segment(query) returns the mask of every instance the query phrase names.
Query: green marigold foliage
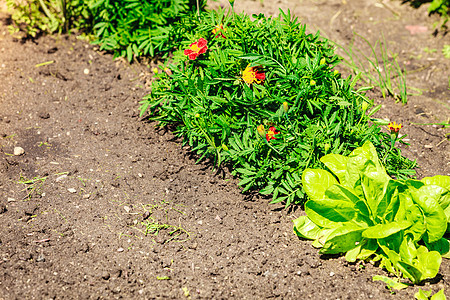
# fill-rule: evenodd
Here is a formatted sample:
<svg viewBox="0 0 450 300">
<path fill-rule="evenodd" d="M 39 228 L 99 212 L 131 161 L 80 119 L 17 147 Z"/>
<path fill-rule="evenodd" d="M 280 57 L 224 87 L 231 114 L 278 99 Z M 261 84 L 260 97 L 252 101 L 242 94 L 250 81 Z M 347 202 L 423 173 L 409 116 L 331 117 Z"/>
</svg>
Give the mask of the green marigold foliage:
<svg viewBox="0 0 450 300">
<path fill-rule="evenodd" d="M 101 49 L 114 52 L 115 57 L 120 56 L 127 57 L 128 61 L 132 60 L 134 56 L 138 56 L 149 55 L 153 57 L 157 52 L 166 52 L 171 50 L 184 33 L 186 26 L 179 25 L 173 26 L 174 22 L 182 20 L 185 24 L 190 18 L 194 18 L 197 12 L 196 1 L 192 0 L 100 0 L 91 2 L 90 8 L 96 11 L 94 22 L 94 32 L 97 37 L 96 43 L 100 45 Z M 206 1 L 200 0 L 201 9 L 205 6 Z"/>
<path fill-rule="evenodd" d="M 441 22 L 441 27 L 445 27 L 450 18 L 450 0 L 433 0 L 428 8 L 429 14 L 436 13 L 441 15 L 442 24 Z"/>
<path fill-rule="evenodd" d="M 177 124 L 177 133 L 203 158 L 212 158 L 215 162 L 229 167 L 234 175 L 238 176 L 244 191 L 255 189 L 266 195 L 272 194 L 274 203 L 283 202 L 287 204 L 303 202 L 304 194 L 301 183 L 301 174 L 305 168 L 322 166 L 319 157 L 328 153 L 347 154 L 368 140 L 372 141 L 389 167 L 388 171 L 397 176 L 412 175 L 414 163 L 402 157 L 398 149 L 390 147 L 389 135 L 376 126 L 368 126 L 369 116 L 365 113 L 373 104 L 361 91 L 354 90 L 356 79 L 342 77 L 332 68 L 340 62 L 332 47 L 318 34 L 308 34 L 304 25 L 281 10 L 279 17 L 254 16 L 226 14 L 222 11 L 213 11 L 202 15 L 200 20 L 193 19 L 196 30 L 188 33 L 179 50 L 174 53 L 173 61 L 164 72 L 160 72 L 152 87 L 152 92 L 142 101 L 141 115 L 148 111 L 151 119 L 160 121 L 160 125 Z M 204 44 L 201 39 L 207 40 L 206 53 Z"/>
</svg>

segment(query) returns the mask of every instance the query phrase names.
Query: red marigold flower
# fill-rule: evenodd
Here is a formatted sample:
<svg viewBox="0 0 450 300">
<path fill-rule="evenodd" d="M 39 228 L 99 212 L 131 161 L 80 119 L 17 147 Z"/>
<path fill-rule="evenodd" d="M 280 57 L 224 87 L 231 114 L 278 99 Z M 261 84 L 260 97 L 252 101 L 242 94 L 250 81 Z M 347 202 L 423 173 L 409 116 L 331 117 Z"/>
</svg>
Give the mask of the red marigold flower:
<svg viewBox="0 0 450 300">
<path fill-rule="evenodd" d="M 276 130 L 277 129 L 273 126 L 271 126 L 268 130 L 266 135 L 266 139 L 268 142 L 273 139 L 277 139 L 276 138 L 274 135 L 281 133 L 280 132 Z"/>
<path fill-rule="evenodd" d="M 251 84 L 255 82 L 259 84 L 264 80 L 265 80 L 265 73 L 262 71 L 257 70 L 261 67 L 250 67 L 250 63 L 243 72 L 242 77 L 245 82 L 249 84 Z"/>
<path fill-rule="evenodd" d="M 223 24 L 221 24 L 217 26 L 212 30 L 213 35 L 214 34 L 216 34 L 218 32 L 220 33 L 216 35 L 215 38 L 218 38 L 219 36 L 223 38 L 226 38 L 224 34 L 223 34 L 227 29 L 223 27 Z M 219 32 L 220 30 L 221 32 Z"/>
<path fill-rule="evenodd" d="M 194 60 L 201 54 L 205 53 L 208 48 L 207 45 L 207 40 L 203 39 L 205 38 L 200 38 L 198 41 L 193 43 L 189 45 L 189 49 L 184 50 L 184 54 L 188 56 L 189 59 Z"/>
<path fill-rule="evenodd" d="M 388 126 L 389 130 L 393 133 L 398 133 L 401 128 L 402 128 L 402 124 L 396 124 L 395 120 L 394 122 L 390 122 Z"/>
</svg>

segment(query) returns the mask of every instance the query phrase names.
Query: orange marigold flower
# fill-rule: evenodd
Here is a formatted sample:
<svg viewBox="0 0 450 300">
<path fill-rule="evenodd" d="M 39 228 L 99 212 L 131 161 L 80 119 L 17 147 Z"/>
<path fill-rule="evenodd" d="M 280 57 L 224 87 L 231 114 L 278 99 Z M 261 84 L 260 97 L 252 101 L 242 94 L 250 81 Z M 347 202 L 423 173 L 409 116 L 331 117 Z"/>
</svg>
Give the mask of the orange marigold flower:
<svg viewBox="0 0 450 300">
<path fill-rule="evenodd" d="M 277 138 L 273 135 L 279 134 L 280 132 L 276 130 L 277 129 L 273 126 L 271 126 L 268 131 L 266 135 L 266 140 L 269 141 L 273 139 L 275 139 Z"/>
<path fill-rule="evenodd" d="M 265 73 L 262 71 L 257 70 L 261 67 L 250 67 L 250 63 L 243 72 L 242 77 L 245 82 L 249 84 L 253 84 L 255 82 L 259 84 L 261 84 L 262 81 L 265 80 Z"/>
<path fill-rule="evenodd" d="M 223 27 L 223 24 L 219 24 L 221 25 L 217 25 L 212 31 L 213 34 L 216 34 L 218 32 L 220 33 L 216 35 L 215 38 L 218 38 L 219 36 L 223 38 L 226 38 L 224 34 L 223 34 L 227 29 Z"/>
<path fill-rule="evenodd" d="M 207 45 L 207 40 L 203 39 L 205 38 L 200 38 L 198 41 L 193 43 L 189 45 L 189 49 L 184 50 L 184 54 L 188 56 L 189 59 L 194 60 L 201 54 L 205 53 L 208 48 Z"/>
<path fill-rule="evenodd" d="M 390 122 L 388 126 L 389 130 L 393 133 L 397 133 L 402 128 L 402 124 L 396 124 L 395 120 L 394 122 Z"/>
</svg>

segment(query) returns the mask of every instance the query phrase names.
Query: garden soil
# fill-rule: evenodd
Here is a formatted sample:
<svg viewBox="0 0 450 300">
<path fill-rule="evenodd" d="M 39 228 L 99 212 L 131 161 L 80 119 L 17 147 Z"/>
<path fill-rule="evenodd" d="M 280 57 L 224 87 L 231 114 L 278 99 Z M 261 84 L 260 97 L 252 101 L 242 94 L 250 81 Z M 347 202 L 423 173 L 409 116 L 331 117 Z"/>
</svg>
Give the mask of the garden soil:
<svg viewBox="0 0 450 300">
<path fill-rule="evenodd" d="M 0 30 L 0 299 L 333 299 L 412 299 L 419 288 L 436 291 L 443 288 L 450 297 L 450 262 L 444 259 L 438 276 L 423 285 L 392 292 L 381 282 L 373 282 L 372 275 L 389 275 L 370 263 L 348 264 L 343 257 L 323 257 L 306 241 L 298 239 L 293 232 L 292 220 L 303 214 L 301 208 L 285 209 L 256 194 L 242 194 L 235 180 L 223 171 L 216 172 L 209 163 L 196 163 L 196 158 L 169 129 L 139 118 L 139 102 L 148 92 L 155 63 L 130 65 L 72 35 L 46 36 L 31 40 L 13 38 L 8 32 L 9 17 L 2 13 Z M 325 36 L 343 45 L 350 45 L 354 31 L 374 43 L 384 36 L 389 50 L 396 54 L 401 67 L 408 71 L 407 82 L 412 94 L 405 106 L 391 98 L 383 99 L 378 89 L 368 95 L 383 107 L 376 115 L 404 124 L 401 133 L 408 135 L 409 146 L 401 146 L 405 156 L 418 161 L 417 178 L 439 174 L 450 175 L 448 128 L 437 124 L 449 121 L 449 89 L 450 59 L 445 59 L 440 49 L 450 41 L 444 30 L 435 30 L 432 25 L 439 17 L 428 16 L 426 5 L 416 9 L 399 1 L 343 0 L 319 1 L 238 1 L 234 9 L 250 13 L 278 14 L 278 8 L 289 9 L 314 33 L 318 30 Z M 226 6 L 227 1 L 212 2 L 211 7 Z"/>
</svg>

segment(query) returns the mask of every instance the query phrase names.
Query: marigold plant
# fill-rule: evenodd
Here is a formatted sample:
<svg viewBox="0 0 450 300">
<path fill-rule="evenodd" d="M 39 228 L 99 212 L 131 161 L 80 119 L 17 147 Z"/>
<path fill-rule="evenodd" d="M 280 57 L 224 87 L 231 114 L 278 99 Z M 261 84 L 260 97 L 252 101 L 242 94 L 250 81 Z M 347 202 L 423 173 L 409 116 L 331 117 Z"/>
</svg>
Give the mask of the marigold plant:
<svg viewBox="0 0 450 300">
<path fill-rule="evenodd" d="M 319 159 L 323 154 L 333 153 L 346 155 L 369 139 L 382 156 L 386 154 L 388 172 L 399 177 L 413 174 L 414 163 L 402 157 L 398 149 L 389 147 L 390 136 L 377 125 L 369 125 L 368 121 L 374 110 L 369 107 L 366 112 L 361 109 L 362 103 L 368 103 L 371 107 L 373 102 L 364 95 L 363 90 L 355 90 L 356 79 L 343 77 L 332 68 L 340 62 L 332 46 L 318 34 L 306 33 L 306 26 L 300 23 L 288 13 L 281 11 L 279 17 L 266 17 L 262 14 L 251 17 L 244 14 L 232 14 L 219 10 L 200 15 L 200 19 L 192 19 L 195 29 L 188 33 L 169 65 L 173 75 L 169 77 L 161 73 L 153 84 L 152 92 L 142 100 L 141 115 L 147 112 L 150 119 L 159 121 L 161 126 L 177 124 L 177 131 L 199 156 L 199 160 L 211 157 L 217 165 L 229 167 L 234 175 L 240 178 L 240 185 L 244 191 L 255 189 L 266 195 L 272 195 L 274 203 L 283 201 L 286 205 L 303 202 L 305 196 L 301 183 L 301 174 L 305 168 L 322 166 Z M 201 47 L 192 49 L 192 40 L 206 39 L 208 50 L 201 59 L 186 60 L 186 55 L 200 53 Z M 226 38 L 217 38 L 217 23 L 226 28 Z M 185 53 L 185 49 L 191 49 L 193 53 Z"/>
</svg>

